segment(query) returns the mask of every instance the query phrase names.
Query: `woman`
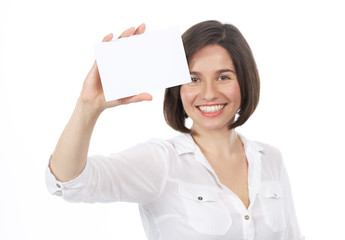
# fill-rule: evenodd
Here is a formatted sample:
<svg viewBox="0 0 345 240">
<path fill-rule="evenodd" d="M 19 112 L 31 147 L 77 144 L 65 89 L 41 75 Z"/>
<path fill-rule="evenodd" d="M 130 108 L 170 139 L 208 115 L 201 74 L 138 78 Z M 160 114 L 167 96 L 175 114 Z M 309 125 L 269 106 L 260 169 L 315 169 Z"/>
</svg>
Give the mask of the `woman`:
<svg viewBox="0 0 345 240">
<path fill-rule="evenodd" d="M 236 132 L 235 128 L 245 123 L 256 108 L 259 98 L 259 78 L 254 59 L 247 43 L 237 28 L 228 24 L 222 24 L 216 21 L 207 21 L 194 25 L 182 35 L 191 76 L 191 83 L 166 89 L 164 104 L 164 112 L 167 123 L 181 134 L 171 140 L 152 140 L 119 153 L 108 156 L 97 156 L 87 157 L 88 147 L 92 132 L 98 117 L 105 109 L 123 104 L 151 100 L 151 96 L 146 93 L 105 103 L 96 62 L 86 78 L 74 112 L 59 140 L 51 159 L 47 174 L 47 185 L 51 193 L 58 195 L 69 201 L 97 202 L 125 201 L 138 203 L 146 233 L 149 239 L 260 239 L 264 240 L 295 239 L 303 239 L 299 229 L 292 200 L 288 178 L 279 151 L 272 146 L 248 140 Z M 142 25 L 136 29 L 132 28 L 125 31 L 120 37 L 127 37 L 144 32 L 146 26 Z M 188 116 L 194 121 L 190 130 L 183 124 Z M 103 41 L 110 41 L 113 36 L 108 34 Z"/>
</svg>

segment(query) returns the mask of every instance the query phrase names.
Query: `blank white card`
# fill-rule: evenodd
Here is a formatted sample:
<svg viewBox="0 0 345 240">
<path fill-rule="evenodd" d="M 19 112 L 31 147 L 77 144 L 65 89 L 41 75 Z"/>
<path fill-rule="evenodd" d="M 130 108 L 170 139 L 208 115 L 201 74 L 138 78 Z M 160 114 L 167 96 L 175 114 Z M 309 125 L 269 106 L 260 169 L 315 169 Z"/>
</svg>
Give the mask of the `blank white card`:
<svg viewBox="0 0 345 240">
<path fill-rule="evenodd" d="M 190 75 L 181 37 L 177 27 L 173 27 L 165 29 L 146 33 L 129 37 L 122 38 L 107 42 L 103 42 L 94 46 L 97 64 L 99 69 L 100 76 L 106 101 L 109 101 L 142 93 L 183 84 L 190 82 Z"/>
</svg>

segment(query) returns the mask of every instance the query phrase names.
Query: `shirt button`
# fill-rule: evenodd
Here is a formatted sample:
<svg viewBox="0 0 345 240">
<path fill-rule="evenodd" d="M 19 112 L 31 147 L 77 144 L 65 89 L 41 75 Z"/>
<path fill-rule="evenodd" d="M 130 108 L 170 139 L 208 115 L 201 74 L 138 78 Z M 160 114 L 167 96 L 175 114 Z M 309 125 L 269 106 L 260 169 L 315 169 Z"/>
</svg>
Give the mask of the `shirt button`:
<svg viewBox="0 0 345 240">
<path fill-rule="evenodd" d="M 249 215 L 247 215 L 243 218 L 245 218 L 245 220 L 249 220 L 250 219 Z"/>
<path fill-rule="evenodd" d="M 203 197 L 199 196 L 198 199 L 198 200 L 202 201 L 200 200 L 203 200 Z"/>
<path fill-rule="evenodd" d="M 59 188 L 61 188 L 61 185 L 58 183 L 56 183 L 56 186 Z"/>
</svg>

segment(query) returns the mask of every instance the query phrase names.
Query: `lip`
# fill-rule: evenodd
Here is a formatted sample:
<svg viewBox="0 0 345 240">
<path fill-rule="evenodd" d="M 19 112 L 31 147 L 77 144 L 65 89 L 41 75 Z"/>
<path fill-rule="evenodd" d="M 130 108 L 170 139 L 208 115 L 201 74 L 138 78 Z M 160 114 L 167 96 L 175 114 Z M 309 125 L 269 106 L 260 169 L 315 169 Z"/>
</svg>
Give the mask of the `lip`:
<svg viewBox="0 0 345 240">
<path fill-rule="evenodd" d="M 216 117 L 220 115 L 224 110 L 227 104 L 205 104 L 201 105 L 198 105 L 196 106 L 197 108 L 203 116 L 210 118 Z M 209 113 L 201 111 L 200 106 L 217 106 L 219 105 L 223 105 L 223 108 L 216 112 Z"/>
</svg>

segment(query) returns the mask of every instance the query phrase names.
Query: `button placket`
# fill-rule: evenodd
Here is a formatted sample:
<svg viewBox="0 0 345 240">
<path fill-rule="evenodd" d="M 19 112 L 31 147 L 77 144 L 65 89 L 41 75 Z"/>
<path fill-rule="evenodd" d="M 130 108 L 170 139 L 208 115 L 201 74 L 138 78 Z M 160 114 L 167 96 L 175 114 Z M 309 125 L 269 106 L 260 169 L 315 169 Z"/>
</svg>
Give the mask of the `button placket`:
<svg viewBox="0 0 345 240">
<path fill-rule="evenodd" d="M 252 216 L 251 215 L 248 211 L 247 212 L 243 212 L 243 225 L 244 223 L 245 233 L 246 239 L 250 240 L 254 240 L 255 236 L 255 232 L 254 228 L 253 221 L 251 221 Z"/>
</svg>

